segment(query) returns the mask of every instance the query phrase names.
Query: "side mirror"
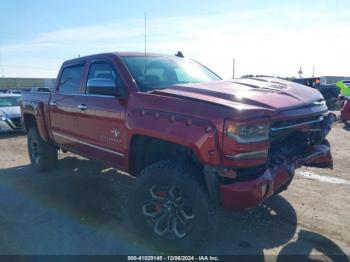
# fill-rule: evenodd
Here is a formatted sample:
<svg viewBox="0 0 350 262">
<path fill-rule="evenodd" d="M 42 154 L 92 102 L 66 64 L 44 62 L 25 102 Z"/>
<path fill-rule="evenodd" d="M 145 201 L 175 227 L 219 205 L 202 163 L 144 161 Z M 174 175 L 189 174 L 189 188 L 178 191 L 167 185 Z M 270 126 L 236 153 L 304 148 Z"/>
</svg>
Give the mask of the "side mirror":
<svg viewBox="0 0 350 262">
<path fill-rule="evenodd" d="M 89 94 L 106 95 L 114 96 L 119 97 L 123 95 L 123 90 L 122 86 L 116 84 L 114 80 L 107 78 L 92 78 L 94 79 L 89 79 L 87 83 L 87 91 Z"/>
</svg>

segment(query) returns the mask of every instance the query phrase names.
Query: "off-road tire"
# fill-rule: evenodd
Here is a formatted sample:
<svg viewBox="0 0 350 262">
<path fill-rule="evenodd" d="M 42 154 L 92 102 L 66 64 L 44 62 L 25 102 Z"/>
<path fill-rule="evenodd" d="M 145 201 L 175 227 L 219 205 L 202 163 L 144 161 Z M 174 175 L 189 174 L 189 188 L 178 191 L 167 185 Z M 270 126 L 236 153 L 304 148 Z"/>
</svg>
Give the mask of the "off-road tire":
<svg viewBox="0 0 350 262">
<path fill-rule="evenodd" d="M 57 148 L 52 144 L 43 140 L 40 135 L 36 127 L 34 127 L 29 130 L 27 137 L 27 141 L 28 151 L 31 163 L 37 170 L 41 172 L 46 171 L 52 170 L 56 166 L 57 162 Z"/>
<path fill-rule="evenodd" d="M 201 174 L 194 174 L 196 168 L 192 169 L 185 165 L 182 165 L 180 161 L 172 161 L 160 161 L 151 165 L 143 170 L 138 176 L 132 193 L 129 197 L 129 215 L 134 225 L 141 235 L 162 251 L 171 252 L 181 252 L 190 251 L 201 245 L 208 238 L 211 231 L 214 227 L 215 213 L 208 196 L 203 187 L 195 178 L 194 175 L 203 175 Z M 194 218 L 182 220 L 190 225 L 186 235 L 182 237 L 178 237 L 173 226 L 167 226 L 170 235 L 161 236 L 157 234 L 154 226 L 153 219 L 144 214 L 144 208 L 149 206 L 148 201 L 154 202 L 150 191 L 157 187 L 170 188 L 175 188 L 183 198 L 184 206 L 188 205 L 185 218 L 191 217 L 191 213 Z M 183 225 L 177 219 L 180 212 L 174 211 L 175 221 L 164 223 L 167 225 Z M 165 194 L 169 195 L 170 191 Z M 189 211 L 191 206 L 192 211 Z"/>
</svg>

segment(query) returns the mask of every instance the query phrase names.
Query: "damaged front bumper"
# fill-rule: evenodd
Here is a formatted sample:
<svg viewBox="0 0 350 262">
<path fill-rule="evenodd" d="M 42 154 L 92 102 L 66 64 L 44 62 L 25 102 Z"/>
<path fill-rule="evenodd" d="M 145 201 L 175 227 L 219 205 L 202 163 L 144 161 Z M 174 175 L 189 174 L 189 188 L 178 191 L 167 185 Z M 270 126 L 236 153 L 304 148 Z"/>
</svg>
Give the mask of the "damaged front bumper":
<svg viewBox="0 0 350 262">
<path fill-rule="evenodd" d="M 220 185 L 220 195 L 222 206 L 227 210 L 241 210 L 246 209 L 253 208 L 267 199 L 277 191 L 281 187 L 291 181 L 293 177 L 293 173 L 291 173 L 287 165 L 281 165 L 273 169 L 268 169 L 264 172 L 262 176 L 254 180 L 249 181 L 239 182 L 227 185 Z"/>
<path fill-rule="evenodd" d="M 327 167 L 331 167 L 332 161 L 332 157 L 330 151 L 330 147 L 328 143 L 315 146 L 310 151 L 311 153 L 303 159 L 299 159 L 293 163 L 288 163 L 286 162 L 270 168 L 267 168 L 261 176 L 254 180 L 240 182 L 236 182 L 231 184 L 219 186 L 219 191 L 221 203 L 225 210 L 240 210 L 252 208 L 263 202 L 275 193 L 282 191 L 287 187 L 292 180 L 294 175 L 294 170 L 303 165 L 308 165 L 311 163 L 327 165 Z"/>
<path fill-rule="evenodd" d="M 285 190 L 291 182 L 293 178 L 296 169 L 302 166 L 314 166 L 326 168 L 333 168 L 333 163 L 330 145 L 328 141 L 324 139 L 330 130 L 334 117 L 330 115 L 325 118 L 322 124 L 322 132 L 323 143 L 314 145 L 302 150 L 302 154 L 296 154 L 294 157 L 286 156 L 277 153 L 277 161 L 273 161 L 260 171 L 260 175 L 256 176 L 252 179 L 241 181 L 233 179 L 231 183 L 220 183 L 218 180 L 218 174 L 223 173 L 223 169 L 227 173 L 229 169 L 220 168 L 215 170 L 213 167 L 205 169 L 205 174 L 210 196 L 215 202 L 219 203 L 227 210 L 241 210 L 253 208 L 266 200 L 273 195 Z"/>
</svg>

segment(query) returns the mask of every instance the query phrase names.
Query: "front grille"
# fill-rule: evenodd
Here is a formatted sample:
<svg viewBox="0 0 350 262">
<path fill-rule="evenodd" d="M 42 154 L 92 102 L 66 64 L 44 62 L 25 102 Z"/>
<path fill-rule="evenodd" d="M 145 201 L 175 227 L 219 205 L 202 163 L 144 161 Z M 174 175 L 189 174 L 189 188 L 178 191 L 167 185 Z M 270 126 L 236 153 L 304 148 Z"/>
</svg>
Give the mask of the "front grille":
<svg viewBox="0 0 350 262">
<path fill-rule="evenodd" d="M 271 130 L 273 131 L 277 131 L 305 125 L 312 124 L 319 122 L 320 122 L 323 120 L 322 116 L 317 115 L 319 116 L 306 117 L 292 120 L 282 121 L 274 121 L 276 122 L 272 123 Z"/>
<path fill-rule="evenodd" d="M 10 118 L 11 126 L 13 126 L 13 128 L 22 128 L 22 126 L 21 117 L 12 117 L 14 118 Z"/>
</svg>

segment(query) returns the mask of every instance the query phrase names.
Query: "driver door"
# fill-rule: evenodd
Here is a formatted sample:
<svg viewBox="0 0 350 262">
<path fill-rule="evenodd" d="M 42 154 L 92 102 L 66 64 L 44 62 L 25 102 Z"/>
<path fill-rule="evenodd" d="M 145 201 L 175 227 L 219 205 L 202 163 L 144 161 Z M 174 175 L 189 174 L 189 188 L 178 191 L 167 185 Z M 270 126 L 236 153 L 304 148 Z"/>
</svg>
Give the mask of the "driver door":
<svg viewBox="0 0 350 262">
<path fill-rule="evenodd" d="M 127 145 L 126 142 L 126 135 L 125 118 L 127 101 L 125 97 L 116 95 L 119 93 L 125 93 L 118 90 L 125 88 L 112 61 L 106 60 L 98 60 L 90 63 L 89 69 L 85 83 L 85 91 L 83 103 L 78 106 L 78 136 L 81 149 L 85 155 L 108 162 L 115 166 L 123 166 L 126 162 L 125 158 Z M 111 93 L 106 92 L 106 84 L 114 83 L 114 85 L 110 85 Z"/>
</svg>

